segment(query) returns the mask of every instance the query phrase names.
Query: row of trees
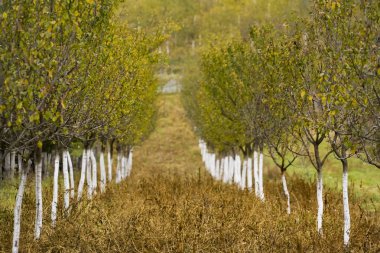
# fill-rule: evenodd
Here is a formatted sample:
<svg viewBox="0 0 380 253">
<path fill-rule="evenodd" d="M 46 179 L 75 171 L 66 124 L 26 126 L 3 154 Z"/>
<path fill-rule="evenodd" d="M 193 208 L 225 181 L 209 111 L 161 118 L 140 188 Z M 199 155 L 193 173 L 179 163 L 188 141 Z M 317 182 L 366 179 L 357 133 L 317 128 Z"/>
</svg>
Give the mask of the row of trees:
<svg viewBox="0 0 380 253">
<path fill-rule="evenodd" d="M 34 168 L 36 197 L 36 210 L 35 239 L 40 237 L 42 226 L 42 177 L 43 161 L 49 161 L 53 152 L 54 162 L 54 183 L 52 207 L 52 223 L 55 224 L 58 198 L 58 175 L 61 160 L 64 182 L 64 208 L 68 214 L 70 199 L 75 197 L 73 165 L 69 152 L 70 143 L 83 143 L 82 165 L 77 195 L 79 201 L 82 197 L 85 181 L 87 181 L 87 195 L 90 200 L 100 183 L 100 191 L 104 192 L 107 181 L 112 181 L 113 167 L 113 147 L 117 148 L 116 182 L 119 182 L 129 174 L 132 162 L 131 149 L 152 130 L 155 111 L 154 106 L 157 88 L 154 76 L 154 66 L 160 58 L 156 50 L 165 38 L 157 32 L 152 36 L 146 34 L 142 31 L 131 30 L 112 17 L 119 0 L 95 0 L 77 1 L 55 0 L 50 1 L 6 0 L 0 2 L 0 144 L 1 164 L 6 163 L 8 167 L 13 168 L 17 156 L 20 181 L 15 208 L 13 252 L 18 252 L 22 200 L 28 172 Z M 98 172 L 96 159 L 93 149 L 95 143 L 100 143 L 100 180 L 97 179 Z M 105 152 L 107 152 L 108 173 L 105 164 Z"/>
<path fill-rule="evenodd" d="M 323 182 L 322 171 L 327 158 L 332 154 L 341 162 L 343 171 L 344 245 L 349 245 L 350 227 L 350 220 L 348 198 L 348 162 L 350 157 L 358 157 L 380 169 L 380 57 L 380 4 L 376 1 L 347 1 L 319 0 L 314 2 L 310 17 L 279 25 L 254 26 L 250 29 L 250 40 L 214 44 L 203 52 L 201 60 L 201 79 L 198 85 L 185 87 L 185 96 L 184 103 L 201 139 L 200 145 L 206 166 L 214 177 L 229 182 L 233 180 L 243 188 L 252 187 L 251 181 L 253 176 L 256 195 L 264 201 L 262 181 L 262 153 L 265 147 L 275 163 L 281 171 L 284 193 L 290 202 L 285 176 L 286 169 L 300 156 L 307 157 L 317 172 L 317 200 L 318 206 L 317 229 L 322 235 L 323 205 Z M 290 214 L 290 203 L 287 210 Z"/>
</svg>

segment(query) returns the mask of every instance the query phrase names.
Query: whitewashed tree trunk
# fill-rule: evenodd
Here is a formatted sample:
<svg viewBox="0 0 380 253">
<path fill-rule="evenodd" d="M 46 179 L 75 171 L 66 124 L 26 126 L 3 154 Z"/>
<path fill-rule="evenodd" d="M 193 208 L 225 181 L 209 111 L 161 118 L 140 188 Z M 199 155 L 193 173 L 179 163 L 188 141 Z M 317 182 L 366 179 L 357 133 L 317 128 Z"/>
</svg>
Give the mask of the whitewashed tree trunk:
<svg viewBox="0 0 380 253">
<path fill-rule="evenodd" d="M 40 238 L 42 227 L 43 212 L 42 193 L 42 161 L 40 152 L 37 156 L 36 162 L 35 173 L 35 183 L 36 203 L 36 212 L 35 227 L 34 236 L 36 240 Z"/>
<path fill-rule="evenodd" d="M 108 167 L 108 181 L 111 182 L 112 180 L 113 173 L 113 169 L 112 165 L 113 163 L 111 155 L 111 149 L 110 145 L 111 145 L 110 143 L 107 147 L 107 151 Z"/>
<path fill-rule="evenodd" d="M 65 211 L 67 211 L 69 207 L 70 203 L 70 185 L 68 167 L 68 163 L 67 150 L 64 150 L 62 153 L 62 168 L 64 184 L 64 207 Z"/>
<path fill-rule="evenodd" d="M 18 174 L 21 175 L 22 175 L 22 155 L 20 154 L 18 154 Z"/>
<path fill-rule="evenodd" d="M 252 159 L 249 157 L 247 161 L 247 187 L 250 192 L 252 191 L 252 176 L 253 178 L 252 171 Z"/>
<path fill-rule="evenodd" d="M 266 200 L 265 199 L 263 187 L 263 160 L 264 160 L 263 156 L 263 152 L 261 149 L 260 153 L 259 162 L 259 169 L 258 173 L 259 181 L 259 196 L 262 201 Z"/>
<path fill-rule="evenodd" d="M 97 165 L 96 158 L 94 154 L 93 149 L 90 149 L 91 166 L 92 168 L 92 180 L 93 186 L 92 188 L 93 194 L 96 194 L 97 184 Z"/>
<path fill-rule="evenodd" d="M 282 182 L 284 194 L 286 196 L 287 200 L 287 213 L 289 214 L 291 213 L 290 200 L 290 195 L 287 187 L 287 183 L 285 173 L 285 171 L 282 171 L 282 177 L 281 175 L 282 179 Z"/>
<path fill-rule="evenodd" d="M 233 182 L 237 185 L 241 184 L 240 183 L 240 176 L 238 170 L 239 169 L 241 169 L 237 167 L 237 157 L 235 154 L 233 157 L 233 165 L 234 175 Z"/>
<path fill-rule="evenodd" d="M 233 181 L 234 173 L 233 160 L 232 156 L 228 156 L 228 163 L 227 161 L 228 167 L 228 183 L 232 183 Z"/>
<path fill-rule="evenodd" d="M 126 177 L 126 164 L 127 164 L 126 162 L 126 158 L 124 154 L 122 156 L 122 165 L 121 174 L 121 178 L 123 181 Z"/>
<path fill-rule="evenodd" d="M 91 154 L 91 150 L 89 149 L 87 149 L 86 152 L 87 153 L 86 158 L 86 170 L 87 188 L 87 195 L 88 199 L 92 200 L 93 192 L 92 171 Z"/>
<path fill-rule="evenodd" d="M 128 177 L 131 173 L 133 162 L 133 151 L 132 148 L 129 152 L 128 161 L 128 171 L 127 175 Z"/>
<path fill-rule="evenodd" d="M 73 165 L 71 157 L 69 152 L 67 149 L 67 157 L 69 170 L 70 182 L 70 196 L 73 200 L 75 196 L 75 189 L 74 172 Z"/>
<path fill-rule="evenodd" d="M 348 246 L 349 245 L 350 235 L 350 215 L 349 204 L 348 185 L 348 164 L 347 160 L 343 161 L 342 159 L 343 167 L 342 185 L 343 199 L 344 219 L 344 246 Z"/>
<path fill-rule="evenodd" d="M 51 215 L 52 225 L 54 228 L 56 224 L 57 212 L 58 196 L 59 184 L 59 160 L 60 162 L 59 154 L 60 153 L 56 152 L 55 157 L 54 167 L 53 186 L 53 195 L 52 206 Z"/>
<path fill-rule="evenodd" d="M 82 155 L 81 173 L 81 175 L 78 187 L 78 191 L 77 195 L 78 201 L 81 199 L 83 192 L 84 185 L 86 177 L 86 171 L 87 163 L 86 165 L 87 159 L 87 154 L 86 149 L 84 149 Z"/>
<path fill-rule="evenodd" d="M 241 155 L 236 155 L 236 164 L 237 172 L 239 180 L 239 183 L 237 184 L 241 185 L 242 181 L 242 176 L 243 178 L 241 167 L 242 169 L 242 162 L 240 156 Z"/>
<path fill-rule="evenodd" d="M 318 169 L 317 187 L 317 201 L 318 205 L 317 222 L 317 230 L 321 235 L 323 231 L 322 231 L 323 213 L 323 184 L 322 173 L 321 168 L 319 171 Z"/>
<path fill-rule="evenodd" d="M 254 151 L 253 157 L 254 156 L 253 160 L 254 160 L 253 166 L 254 178 L 254 184 L 255 194 L 258 198 L 259 196 L 259 177 L 258 170 L 259 164 L 258 155 L 257 151 Z"/>
<path fill-rule="evenodd" d="M 228 157 L 224 157 L 222 161 L 223 161 L 223 183 L 227 183 L 228 181 L 229 174 L 228 173 Z"/>
<path fill-rule="evenodd" d="M 216 165 L 215 167 L 216 160 L 215 162 L 216 158 L 216 156 L 214 152 L 211 157 L 211 166 L 212 176 L 215 180 L 216 174 Z"/>
<path fill-rule="evenodd" d="M 19 171 L 21 171 L 21 175 L 20 182 L 18 190 L 16 197 L 16 199 L 14 211 L 14 226 L 13 231 L 12 252 L 14 253 L 18 253 L 19 246 L 19 242 L 21 226 L 21 218 L 22 208 L 23 196 L 27 179 L 27 175 L 29 170 L 30 164 L 28 161 L 27 168 L 23 169 L 22 166 L 22 159 L 20 162 L 20 159 L 18 165 L 19 167 Z"/>
<path fill-rule="evenodd" d="M 120 183 L 121 179 L 121 167 L 122 159 L 121 154 L 122 153 L 118 152 L 117 157 L 117 162 L 116 177 L 116 183 Z"/>
<path fill-rule="evenodd" d="M 216 171 L 216 180 L 220 180 L 220 159 L 216 159 L 215 165 Z"/>
<path fill-rule="evenodd" d="M 106 173 L 104 157 L 104 153 L 102 150 L 100 153 L 99 163 L 100 165 L 100 175 L 101 179 L 100 180 L 100 191 L 101 193 L 105 192 L 106 184 Z"/>
<path fill-rule="evenodd" d="M 242 177 L 241 183 L 240 185 L 242 190 L 243 188 L 243 191 L 246 187 L 247 170 L 247 166 L 248 166 L 246 157 L 245 156 L 241 167 L 242 173 Z"/>
</svg>

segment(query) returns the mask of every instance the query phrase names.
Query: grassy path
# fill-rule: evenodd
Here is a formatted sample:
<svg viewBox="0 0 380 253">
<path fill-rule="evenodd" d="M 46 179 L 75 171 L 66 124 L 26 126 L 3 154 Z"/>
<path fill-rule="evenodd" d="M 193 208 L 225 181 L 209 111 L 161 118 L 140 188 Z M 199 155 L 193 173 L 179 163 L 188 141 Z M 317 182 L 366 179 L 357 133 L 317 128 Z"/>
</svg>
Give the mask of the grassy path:
<svg viewBox="0 0 380 253">
<path fill-rule="evenodd" d="M 32 239 L 33 213 L 26 214 L 22 243 L 22 252 L 274 252 L 342 252 L 342 212 L 340 195 L 326 191 L 326 204 L 324 226 L 324 237 L 320 238 L 315 231 L 315 186 L 300 179 L 293 178 L 289 181 L 293 212 L 291 216 L 285 215 L 285 206 L 279 181 L 275 178 L 268 178 L 265 186 L 267 199 L 265 203 L 261 203 L 251 194 L 245 191 L 240 191 L 234 186 L 221 184 L 212 180 L 203 169 L 196 139 L 186 118 L 178 95 L 165 95 L 159 99 L 160 111 L 156 129 L 143 145 L 135 149 L 132 175 L 123 183 L 109 187 L 106 193 L 95 198 L 93 202 L 83 203 L 72 210 L 69 218 L 59 220 L 55 231 L 50 228 L 46 219 L 43 236 L 37 244 Z M 379 221 L 359 209 L 357 204 L 353 203 L 352 208 L 353 237 L 351 245 L 355 252 L 375 252 L 380 248 L 378 240 L 380 236 Z M 33 202 L 27 202 L 25 209 L 33 209 Z M 45 213 L 50 211 L 48 206 Z"/>
</svg>

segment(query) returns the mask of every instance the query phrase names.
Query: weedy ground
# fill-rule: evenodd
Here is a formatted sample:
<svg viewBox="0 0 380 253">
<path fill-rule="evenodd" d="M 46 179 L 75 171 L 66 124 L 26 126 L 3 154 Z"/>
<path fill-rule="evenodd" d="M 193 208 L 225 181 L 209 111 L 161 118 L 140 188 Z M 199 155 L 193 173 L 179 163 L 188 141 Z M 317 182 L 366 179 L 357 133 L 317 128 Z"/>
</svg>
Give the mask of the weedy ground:
<svg viewBox="0 0 380 253">
<path fill-rule="evenodd" d="M 144 144 L 135 150 L 133 171 L 130 177 L 119 185 L 111 185 L 105 194 L 99 195 L 91 202 L 75 203 L 69 215 L 62 214 L 54 231 L 50 226 L 51 187 L 48 183 L 44 184 L 44 208 L 45 218 L 42 238 L 37 242 L 33 240 L 34 204 L 33 187 L 29 186 L 23 207 L 21 247 L 21 252 L 380 252 L 380 222 L 379 213 L 360 208 L 361 199 L 351 196 L 352 239 L 350 249 L 343 249 L 343 234 L 341 194 L 338 190 L 328 189 L 324 192 L 325 202 L 324 231 L 322 236 L 316 233 L 316 201 L 315 184 L 294 175 L 288 178 L 292 201 L 292 215 L 286 215 L 286 203 L 283 196 L 278 174 L 275 169 L 267 170 L 265 185 L 266 200 L 264 204 L 255 198 L 253 193 L 239 190 L 234 186 L 213 181 L 202 166 L 197 140 L 187 120 L 178 95 L 165 95 L 159 99 L 160 111 L 156 130 Z M 9 252 L 12 235 L 13 215 L 11 210 L 3 210 L 0 217 L 0 251 Z"/>
</svg>

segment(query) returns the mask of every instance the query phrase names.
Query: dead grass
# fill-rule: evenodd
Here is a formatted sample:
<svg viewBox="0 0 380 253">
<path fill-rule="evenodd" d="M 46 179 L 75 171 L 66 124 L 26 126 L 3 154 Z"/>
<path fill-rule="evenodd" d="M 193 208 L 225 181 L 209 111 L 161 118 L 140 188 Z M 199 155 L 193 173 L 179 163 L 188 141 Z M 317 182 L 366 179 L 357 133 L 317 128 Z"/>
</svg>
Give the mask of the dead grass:
<svg viewBox="0 0 380 253">
<path fill-rule="evenodd" d="M 160 99 L 160 115 L 156 130 L 141 147 L 136 148 L 132 175 L 123 184 L 110 186 L 106 193 L 89 202 L 82 202 L 74 207 L 68 219 L 61 216 L 54 231 L 49 226 L 50 202 L 49 189 L 45 189 L 45 219 L 43 236 L 39 242 L 34 242 L 32 237 L 34 214 L 34 201 L 33 194 L 27 192 L 23 210 L 23 222 L 21 244 L 21 252 L 343 252 L 342 243 L 342 213 L 341 196 L 339 192 L 329 190 L 325 192 L 325 203 L 324 236 L 319 236 L 316 232 L 315 218 L 316 214 L 315 185 L 294 176 L 289 179 L 289 189 L 292 195 L 292 213 L 289 217 L 285 212 L 286 204 L 282 195 L 280 183 L 275 173 L 268 175 L 265 184 L 266 203 L 262 203 L 246 191 L 239 191 L 234 185 L 224 185 L 211 179 L 203 169 L 197 145 L 197 141 L 186 119 L 177 95 L 168 95 Z M 380 222 L 378 213 L 369 212 L 360 209 L 359 200 L 351 199 L 352 225 L 352 238 L 350 252 L 380 252 Z M 9 252 L 13 213 L 5 210 L 0 217 L 1 230 L 0 239 L 0 251 Z"/>
</svg>

